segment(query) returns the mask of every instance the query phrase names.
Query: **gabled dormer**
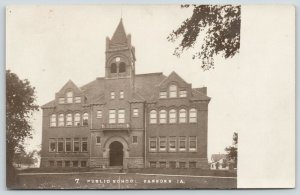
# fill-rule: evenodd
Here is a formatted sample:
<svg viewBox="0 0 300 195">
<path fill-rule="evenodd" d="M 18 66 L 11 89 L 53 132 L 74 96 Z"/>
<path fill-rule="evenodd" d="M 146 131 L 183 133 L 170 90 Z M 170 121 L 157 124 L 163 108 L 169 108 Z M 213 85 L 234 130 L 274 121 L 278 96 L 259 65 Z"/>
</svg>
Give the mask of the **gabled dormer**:
<svg viewBox="0 0 300 195">
<path fill-rule="evenodd" d="M 181 98 L 189 98 L 191 95 L 191 84 L 188 83 L 183 79 L 175 72 L 173 71 L 170 75 L 161 82 L 157 87 L 158 91 L 157 95 L 158 99 Z"/>
<path fill-rule="evenodd" d="M 84 97 L 82 92 L 73 81 L 69 80 L 56 94 L 55 97 L 55 101 L 57 105 L 62 104 L 79 104 L 84 103 Z"/>
</svg>

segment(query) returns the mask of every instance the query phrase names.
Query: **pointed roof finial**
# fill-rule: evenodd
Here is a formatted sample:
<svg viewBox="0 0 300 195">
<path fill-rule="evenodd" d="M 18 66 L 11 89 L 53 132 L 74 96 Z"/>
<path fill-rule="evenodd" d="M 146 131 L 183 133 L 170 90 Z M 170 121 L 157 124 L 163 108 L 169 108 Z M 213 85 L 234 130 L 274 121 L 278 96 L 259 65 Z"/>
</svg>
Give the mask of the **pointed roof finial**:
<svg viewBox="0 0 300 195">
<path fill-rule="evenodd" d="M 112 37 L 111 42 L 114 43 L 127 43 L 127 38 L 125 30 L 123 25 L 122 16 L 120 20 L 120 21 Z"/>
</svg>

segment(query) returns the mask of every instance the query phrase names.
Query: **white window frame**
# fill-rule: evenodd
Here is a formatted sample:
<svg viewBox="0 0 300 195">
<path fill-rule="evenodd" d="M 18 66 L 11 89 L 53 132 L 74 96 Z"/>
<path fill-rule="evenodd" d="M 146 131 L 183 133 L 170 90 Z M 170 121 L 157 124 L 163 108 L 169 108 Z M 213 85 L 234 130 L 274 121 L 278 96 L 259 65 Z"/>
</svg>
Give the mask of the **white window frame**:
<svg viewBox="0 0 300 195">
<path fill-rule="evenodd" d="M 87 137 L 83 137 L 85 138 L 81 138 L 80 148 L 81 150 L 79 151 L 84 152 L 88 152 L 88 141 Z M 86 151 L 83 151 L 83 144 L 86 143 Z"/>
<path fill-rule="evenodd" d="M 170 124 L 174 124 L 177 123 L 177 110 L 176 109 L 173 109 L 169 110 L 169 122 Z"/>
<path fill-rule="evenodd" d="M 109 109 L 109 124 L 115 124 L 116 122 L 116 110 L 115 109 L 111 109 L 110 111 Z"/>
<path fill-rule="evenodd" d="M 167 91 L 160 91 L 159 96 L 160 99 L 166 99 L 167 97 Z"/>
<path fill-rule="evenodd" d="M 65 104 L 65 98 L 63 97 L 59 97 L 58 100 L 59 104 Z"/>
<path fill-rule="evenodd" d="M 88 126 L 89 122 L 89 115 L 86 111 L 83 115 L 82 120 L 82 125 L 84 126 Z M 85 125 L 85 123 L 86 123 L 86 124 Z"/>
<path fill-rule="evenodd" d="M 137 108 L 133 108 L 132 112 L 132 116 L 135 117 L 139 117 L 139 109 Z"/>
<path fill-rule="evenodd" d="M 65 125 L 65 118 L 64 114 L 59 114 L 58 119 L 58 126 L 60 127 L 64 127 Z"/>
<path fill-rule="evenodd" d="M 178 88 L 177 85 L 173 84 L 169 86 L 169 98 L 177 98 L 178 97 L 178 93 L 177 95 L 178 92 Z"/>
<path fill-rule="evenodd" d="M 186 123 L 187 121 L 187 110 L 185 109 L 180 109 L 179 112 L 179 123 Z"/>
<path fill-rule="evenodd" d="M 70 127 L 71 126 L 73 125 L 73 117 L 71 113 L 68 113 L 66 116 L 66 126 Z"/>
<path fill-rule="evenodd" d="M 119 94 L 119 99 L 124 99 L 124 91 L 120 91 Z"/>
<path fill-rule="evenodd" d="M 179 151 L 186 151 L 187 149 L 187 138 L 183 136 L 180 136 L 179 138 L 179 142 L 178 147 Z M 184 142 L 185 144 L 185 148 L 181 148 L 180 145 L 181 147 L 181 142 Z"/>
<path fill-rule="evenodd" d="M 157 111 L 156 110 L 152 110 L 151 109 L 150 114 L 149 118 L 150 116 L 150 122 L 149 120 L 150 124 L 157 124 Z"/>
<path fill-rule="evenodd" d="M 166 152 L 167 150 L 167 138 L 165 137 L 159 137 L 159 151 L 162 152 Z M 161 142 L 163 142 L 165 146 L 165 148 L 161 148 L 161 144 L 162 146 Z"/>
<path fill-rule="evenodd" d="M 159 113 L 159 123 L 162 124 L 166 124 L 167 122 L 167 111 L 163 109 L 164 110 L 160 110 Z M 161 117 L 164 116 L 166 117 Z"/>
<path fill-rule="evenodd" d="M 64 146 L 65 146 L 64 139 L 62 138 L 58 138 L 57 141 L 57 152 L 64 152 L 65 151 Z M 62 149 L 63 150 L 59 151 L 59 145 L 62 144 Z"/>
<path fill-rule="evenodd" d="M 176 152 L 177 148 L 177 138 L 173 136 L 171 137 L 169 137 L 168 144 L 169 153 L 170 152 Z M 171 142 L 174 142 L 175 148 L 171 148 Z"/>
<path fill-rule="evenodd" d="M 75 103 L 81 103 L 81 97 L 79 96 L 75 96 Z"/>
<path fill-rule="evenodd" d="M 182 98 L 187 97 L 187 90 L 180 90 L 179 93 L 179 97 Z"/>
<path fill-rule="evenodd" d="M 118 112 L 118 124 L 124 124 L 125 122 L 125 109 L 119 109 Z"/>
<path fill-rule="evenodd" d="M 65 152 L 71 152 L 72 152 L 72 139 L 70 138 L 66 138 L 65 141 Z M 70 143 L 70 150 L 68 151 L 67 150 L 67 143 Z"/>
<path fill-rule="evenodd" d="M 73 96 L 73 91 L 68 91 L 66 94 L 66 103 L 70 104 L 73 103 L 73 99 L 74 95 Z"/>
<path fill-rule="evenodd" d="M 99 119 L 102 118 L 102 110 L 97 110 L 96 117 L 97 118 Z"/>
<path fill-rule="evenodd" d="M 57 123 L 56 125 L 57 121 L 56 118 L 57 118 L 56 114 L 52 114 L 50 118 L 50 127 L 56 127 Z"/>
<path fill-rule="evenodd" d="M 80 126 L 81 122 L 81 117 L 80 113 L 75 113 L 74 118 L 74 126 Z"/>
<path fill-rule="evenodd" d="M 149 152 L 156 152 L 157 150 L 157 144 L 158 146 L 157 141 L 157 137 L 150 137 L 149 140 Z M 151 142 L 155 142 L 155 148 L 151 148 Z"/>
<path fill-rule="evenodd" d="M 77 137 L 73 139 L 73 152 L 80 152 L 80 139 Z M 75 151 L 75 143 L 78 143 L 78 151 Z"/>
<path fill-rule="evenodd" d="M 189 123 L 197 123 L 197 109 L 193 108 L 192 107 L 189 111 Z"/>
<path fill-rule="evenodd" d="M 112 91 L 110 93 L 110 99 L 113 99 L 111 100 L 115 99 L 115 93 L 116 92 Z"/>
<path fill-rule="evenodd" d="M 192 152 L 196 152 L 197 150 L 197 137 L 195 136 L 190 136 L 189 139 L 189 151 Z M 195 143 L 195 148 L 191 148 L 191 142 L 194 141 Z"/>
<path fill-rule="evenodd" d="M 49 152 L 56 152 L 57 150 L 57 139 L 53 138 L 50 138 L 49 141 Z M 55 145 L 55 149 L 53 150 L 51 150 L 51 143 L 54 143 Z"/>
</svg>

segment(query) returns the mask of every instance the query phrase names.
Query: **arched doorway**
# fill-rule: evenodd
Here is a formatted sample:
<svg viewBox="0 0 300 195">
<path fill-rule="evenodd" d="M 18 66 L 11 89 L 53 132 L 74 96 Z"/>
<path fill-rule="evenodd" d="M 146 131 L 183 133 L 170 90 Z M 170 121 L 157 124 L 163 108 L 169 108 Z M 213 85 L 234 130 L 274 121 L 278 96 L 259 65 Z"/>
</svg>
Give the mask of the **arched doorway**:
<svg viewBox="0 0 300 195">
<path fill-rule="evenodd" d="M 116 141 L 112 142 L 109 146 L 109 165 L 112 166 L 123 166 L 123 147 L 122 143 L 118 142 L 119 141 Z"/>
</svg>

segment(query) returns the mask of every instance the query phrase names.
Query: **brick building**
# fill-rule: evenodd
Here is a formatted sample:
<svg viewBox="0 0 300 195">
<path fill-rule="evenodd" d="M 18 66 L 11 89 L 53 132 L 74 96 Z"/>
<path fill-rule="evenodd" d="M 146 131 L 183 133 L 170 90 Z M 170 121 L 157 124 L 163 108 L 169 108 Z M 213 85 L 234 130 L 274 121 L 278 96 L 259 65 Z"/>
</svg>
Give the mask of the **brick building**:
<svg viewBox="0 0 300 195">
<path fill-rule="evenodd" d="M 106 38 L 106 46 L 105 77 L 100 77 L 81 87 L 76 86 L 72 81 L 68 81 L 56 95 L 54 100 L 42 106 L 43 112 L 41 167 L 97 167 L 122 166 L 126 168 L 154 167 L 167 168 L 208 168 L 207 153 L 207 136 L 208 104 L 210 99 L 207 95 L 206 87 L 200 88 L 192 88 L 192 85 L 183 80 L 177 73 L 173 72 L 167 77 L 161 73 L 135 74 L 135 49 L 131 42 L 131 36 L 126 34 L 121 20 L 111 39 Z"/>
</svg>

